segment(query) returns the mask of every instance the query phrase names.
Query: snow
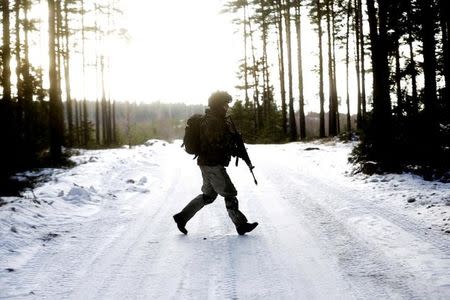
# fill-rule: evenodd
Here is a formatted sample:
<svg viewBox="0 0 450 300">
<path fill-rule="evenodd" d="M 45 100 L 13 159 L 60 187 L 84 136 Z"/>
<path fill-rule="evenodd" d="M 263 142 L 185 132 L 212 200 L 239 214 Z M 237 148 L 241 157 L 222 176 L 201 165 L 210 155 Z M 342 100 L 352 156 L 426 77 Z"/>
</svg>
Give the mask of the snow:
<svg viewBox="0 0 450 300">
<path fill-rule="evenodd" d="M 250 235 L 238 236 L 228 217 L 221 197 L 198 213 L 187 225 L 189 235 L 183 236 L 176 227 L 171 217 L 200 192 L 201 176 L 194 160 L 180 148 L 181 141 L 150 140 L 141 146 L 108 150 L 82 151 L 72 158 L 78 166 L 68 170 L 52 169 L 17 174 L 18 178 L 45 176 L 47 182 L 23 193 L 22 197 L 1 197 L 5 203 L 0 208 L 0 298 L 79 299 L 149 299 L 158 298 L 197 299 L 201 298 L 284 299 L 383 299 L 387 298 L 450 299 L 450 184 L 426 181 L 412 174 L 352 175 L 352 166 L 346 161 L 354 143 L 342 143 L 335 140 L 277 145 L 248 145 L 258 185 L 254 185 L 250 172 L 242 161 L 236 169 L 233 161 L 227 169 L 237 188 L 240 208 L 250 220 L 261 223 Z"/>
</svg>

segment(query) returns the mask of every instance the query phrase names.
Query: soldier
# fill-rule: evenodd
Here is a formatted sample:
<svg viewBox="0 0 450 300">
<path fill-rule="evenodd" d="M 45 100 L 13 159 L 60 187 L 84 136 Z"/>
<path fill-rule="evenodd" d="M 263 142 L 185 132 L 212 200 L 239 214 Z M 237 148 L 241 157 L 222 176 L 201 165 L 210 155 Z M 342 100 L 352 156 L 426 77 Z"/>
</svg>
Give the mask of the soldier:
<svg viewBox="0 0 450 300">
<path fill-rule="evenodd" d="M 243 235 L 248 232 L 252 231 L 258 224 L 257 222 L 249 223 L 244 215 L 238 208 L 237 192 L 226 171 L 232 156 L 236 156 L 236 145 L 234 141 L 233 134 L 226 119 L 226 114 L 232 98 L 227 92 L 219 91 L 214 93 L 208 98 L 208 107 L 200 125 L 200 152 L 198 156 L 197 163 L 201 171 L 203 180 L 203 184 L 201 189 L 202 193 L 189 202 L 181 212 L 173 216 L 178 228 L 182 233 L 187 234 L 185 226 L 188 221 L 201 209 L 206 205 L 211 203 L 217 198 L 218 194 L 224 198 L 227 211 L 229 216 L 234 224 L 239 235 Z"/>
</svg>

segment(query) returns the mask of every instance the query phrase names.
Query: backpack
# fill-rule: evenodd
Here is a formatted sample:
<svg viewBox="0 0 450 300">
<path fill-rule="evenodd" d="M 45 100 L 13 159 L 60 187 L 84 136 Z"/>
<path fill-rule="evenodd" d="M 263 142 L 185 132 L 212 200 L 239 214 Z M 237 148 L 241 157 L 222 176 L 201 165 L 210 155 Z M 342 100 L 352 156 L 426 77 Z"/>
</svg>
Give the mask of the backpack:
<svg viewBox="0 0 450 300">
<path fill-rule="evenodd" d="M 200 153 L 201 144 L 200 137 L 200 125 L 204 118 L 204 115 L 194 114 L 187 120 L 187 124 L 185 128 L 185 135 L 184 135 L 182 147 L 184 146 L 187 153 L 196 155 L 197 157 Z"/>
</svg>

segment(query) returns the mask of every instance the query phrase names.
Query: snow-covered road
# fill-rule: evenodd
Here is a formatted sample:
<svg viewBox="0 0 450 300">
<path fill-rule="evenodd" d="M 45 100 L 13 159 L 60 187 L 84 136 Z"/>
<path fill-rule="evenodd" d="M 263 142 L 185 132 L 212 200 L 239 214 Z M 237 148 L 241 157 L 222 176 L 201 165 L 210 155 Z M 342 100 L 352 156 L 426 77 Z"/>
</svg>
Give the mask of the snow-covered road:
<svg viewBox="0 0 450 300">
<path fill-rule="evenodd" d="M 129 150 L 87 151 L 75 159 L 87 162 L 55 176 L 52 181 L 34 191 L 36 200 L 42 203 L 30 209 L 17 198 L 0 208 L 0 225 L 8 230 L 0 230 L 0 298 L 53 299 L 344 299 L 450 299 L 450 235 L 432 227 L 433 213 L 428 206 L 445 221 L 450 213 L 446 205 L 450 184 L 426 183 L 409 175 L 362 178 L 352 178 L 343 174 L 348 168 L 346 158 L 352 146 L 343 144 L 313 144 L 261 145 L 249 147 L 259 185 L 255 186 L 245 163 L 236 168 L 233 163 L 228 169 L 239 193 L 240 208 L 250 220 L 261 223 L 250 235 L 238 236 L 228 217 L 222 197 L 198 213 L 187 226 L 189 235 L 180 234 L 171 217 L 199 192 L 201 175 L 194 161 L 180 149 L 178 140 L 173 145 L 157 141 Z M 320 149 L 307 151 L 308 146 Z"/>
</svg>

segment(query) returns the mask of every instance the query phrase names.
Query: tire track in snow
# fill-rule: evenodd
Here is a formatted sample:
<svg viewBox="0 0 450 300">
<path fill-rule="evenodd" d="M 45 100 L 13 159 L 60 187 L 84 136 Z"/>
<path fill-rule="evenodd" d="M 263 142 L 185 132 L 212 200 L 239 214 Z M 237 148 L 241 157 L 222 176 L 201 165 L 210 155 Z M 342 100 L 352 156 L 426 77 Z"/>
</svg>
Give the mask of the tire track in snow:
<svg viewBox="0 0 450 300">
<path fill-rule="evenodd" d="M 122 232 L 121 236 L 117 237 L 114 244 L 107 248 L 103 255 L 99 257 L 97 261 L 93 262 L 89 269 L 94 270 L 101 278 L 95 277 L 88 279 L 83 277 L 83 282 L 78 289 L 81 293 L 79 296 L 76 292 L 73 296 L 74 299 L 85 298 L 95 299 L 104 298 L 114 298 L 123 293 L 127 296 L 126 294 L 128 290 L 122 287 L 126 287 L 137 286 L 136 282 L 142 283 L 145 275 L 149 267 L 146 263 L 150 260 L 145 260 L 147 250 L 151 253 L 158 253 L 162 246 L 162 242 L 152 243 L 148 244 L 148 241 L 154 240 L 152 227 L 157 224 L 160 230 L 159 224 L 165 224 L 166 220 L 159 222 L 162 218 L 168 214 L 167 201 L 158 200 L 158 207 L 149 213 L 146 207 L 143 208 L 143 213 L 139 215 L 136 220 L 131 220 L 127 229 Z M 178 183 L 177 176 L 168 189 L 163 193 L 167 195 L 166 200 Z M 88 296 L 84 294 L 86 290 L 91 291 L 98 289 L 96 293 Z M 153 194 L 151 198 L 156 197 Z M 140 195 L 140 198 L 145 196 Z"/>
<path fill-rule="evenodd" d="M 339 183 L 331 184 L 323 179 L 315 177 L 311 178 L 307 176 L 301 176 L 302 182 L 311 187 L 319 183 L 321 187 L 321 190 L 325 190 L 328 195 L 339 196 L 339 198 L 344 199 L 348 206 L 346 209 L 342 209 L 342 207 L 336 206 L 342 216 L 349 217 L 356 214 L 363 214 L 368 212 L 381 218 L 385 219 L 394 224 L 400 227 L 405 231 L 413 235 L 418 239 L 429 244 L 443 252 L 449 252 L 450 250 L 449 237 L 446 235 L 442 235 L 442 233 L 430 230 L 426 227 L 416 223 L 414 221 L 408 220 L 407 216 L 398 213 L 394 211 L 387 210 L 367 197 L 364 190 L 357 190 L 343 185 Z M 285 167 L 289 170 L 289 165 Z M 333 205 L 335 201 L 329 203 Z"/>
<path fill-rule="evenodd" d="M 366 295 L 368 287 L 372 295 L 378 295 L 382 297 L 405 297 L 409 299 L 413 299 L 426 297 L 433 293 L 438 297 L 445 297 L 446 292 L 445 279 L 441 291 L 435 287 L 427 288 L 427 278 L 434 275 L 432 269 L 425 266 L 425 273 L 420 274 L 424 278 L 417 278 L 416 271 L 421 271 L 414 266 L 405 265 L 405 261 L 401 256 L 397 257 L 388 255 L 384 252 L 384 248 L 375 242 L 378 236 L 361 236 L 354 224 L 348 223 L 349 217 L 361 214 L 361 206 L 359 210 L 349 202 L 358 203 L 358 199 L 349 188 L 338 189 L 332 188 L 322 180 L 301 175 L 298 171 L 291 171 L 289 166 L 273 166 L 269 168 L 270 179 L 275 185 L 279 186 L 280 194 L 286 198 L 296 210 L 303 214 L 315 228 L 317 235 L 323 242 L 325 247 L 330 253 L 337 252 L 339 260 L 339 264 L 348 275 L 350 282 L 359 283 L 357 289 Z M 373 210 L 370 206 L 363 209 L 365 215 L 374 215 L 384 220 L 383 215 L 379 216 L 380 209 Z M 445 266 L 434 266 L 441 270 L 440 274 L 445 274 Z M 441 257 L 434 249 L 430 248 L 436 257 Z M 423 288 L 417 288 L 417 284 Z M 411 257 L 412 261 L 417 258 Z M 409 247 L 408 243 L 404 246 Z M 294 188 L 299 186 L 303 188 Z"/>
<path fill-rule="evenodd" d="M 161 207 L 165 206 L 165 201 L 158 200 L 151 204 L 147 199 L 148 204 L 144 205 L 138 204 L 138 208 L 143 210 L 133 215 L 119 216 L 117 210 L 103 210 L 86 223 L 74 227 L 76 239 L 68 237 L 61 237 L 56 244 L 48 244 L 46 248 L 41 250 L 27 265 L 24 269 L 17 272 L 10 277 L 14 282 L 15 275 L 21 278 L 16 280 L 22 282 L 21 290 L 32 291 L 36 298 L 51 298 L 68 299 L 81 297 L 94 299 L 97 294 L 102 299 L 111 287 L 107 282 L 123 275 L 122 279 L 132 273 L 124 274 L 124 263 L 132 254 L 130 248 L 124 253 L 126 246 L 122 246 L 133 237 L 139 240 L 154 216 L 161 213 Z M 157 194 L 143 194 L 136 193 L 126 201 L 136 203 L 146 198 L 167 195 L 167 190 Z M 172 187 L 177 184 L 178 174 L 177 170 L 170 170 L 167 175 L 174 174 L 168 178 Z M 110 178 L 114 177 L 114 171 L 112 170 Z M 120 289 L 120 284 L 115 289 Z M 136 167 L 134 163 L 131 167 Z M 140 230 L 140 234 L 135 234 Z"/>
<path fill-rule="evenodd" d="M 316 191 L 318 201 L 314 201 L 335 218 L 354 236 L 369 246 L 377 249 L 386 261 L 398 266 L 398 270 L 403 270 L 409 277 L 397 271 L 396 277 L 403 278 L 409 289 L 415 293 L 425 297 L 448 298 L 450 294 L 450 288 L 449 237 L 438 232 L 433 232 L 421 223 L 416 223 L 397 211 L 391 211 L 379 205 L 373 203 L 361 189 L 357 190 L 349 186 L 345 181 L 332 184 L 323 177 L 295 176 L 290 179 L 305 182 L 310 186 L 319 185 L 320 189 Z M 306 189 L 304 193 L 308 193 L 311 189 Z M 396 273 L 394 268 L 391 273 Z M 311 198 L 315 197 L 310 193 Z"/>
<path fill-rule="evenodd" d="M 243 169 L 236 172 L 238 176 L 238 189 L 241 193 L 241 200 L 243 211 L 251 215 L 251 219 L 255 219 L 260 222 L 260 226 L 247 237 L 255 243 L 255 267 L 262 276 L 253 280 L 252 284 L 242 286 L 241 290 L 245 299 L 274 298 L 310 299 L 329 299 L 331 294 L 338 298 L 353 299 L 349 283 L 338 273 L 339 269 L 333 267 L 330 263 L 330 259 L 320 249 L 321 244 L 317 244 L 316 237 L 311 231 L 306 219 L 296 212 L 288 202 L 278 199 L 286 190 L 285 186 L 281 187 L 266 179 L 260 168 L 257 174 L 259 182 L 259 186 L 254 186 L 252 182 L 248 180 L 248 170 Z M 242 291 L 247 286 L 256 287 L 250 291 Z"/>
<path fill-rule="evenodd" d="M 143 212 L 138 215 L 138 219 L 131 221 L 129 225 L 130 230 L 125 231 L 123 235 L 125 240 L 119 240 L 116 248 L 109 249 L 109 254 L 111 257 L 103 260 L 108 277 L 103 280 L 103 285 L 92 299 L 103 298 L 123 298 L 136 297 L 136 293 L 143 296 L 146 295 L 146 286 L 153 284 L 148 280 L 151 276 L 153 268 L 152 264 L 160 258 L 167 248 L 167 242 L 161 234 L 161 232 L 170 232 L 173 225 L 171 218 L 171 211 L 172 207 L 168 205 L 174 202 L 172 198 L 180 183 L 180 171 L 181 167 L 171 168 L 168 166 L 161 165 L 162 168 L 166 168 L 171 171 L 166 173 L 171 176 L 164 178 L 170 187 L 152 195 L 144 195 L 140 196 L 151 198 L 147 201 L 157 203 L 157 207 L 150 211 L 148 207 L 143 207 Z M 111 269 L 109 266 L 115 257 L 122 262 L 115 265 Z M 97 288 L 98 280 L 93 280 L 93 289 Z M 79 298 L 75 294 L 73 298 Z M 80 288 L 81 291 L 86 289 Z M 171 164 L 173 167 L 173 159 Z"/>
</svg>

